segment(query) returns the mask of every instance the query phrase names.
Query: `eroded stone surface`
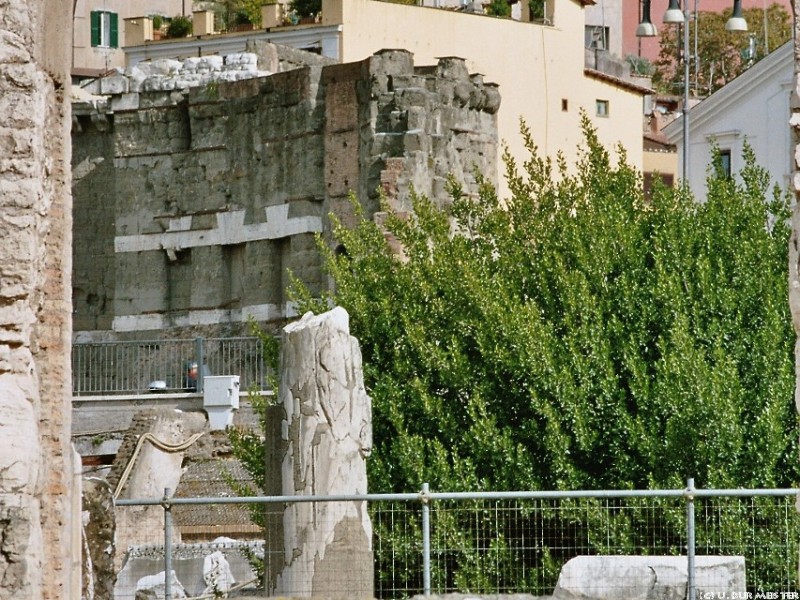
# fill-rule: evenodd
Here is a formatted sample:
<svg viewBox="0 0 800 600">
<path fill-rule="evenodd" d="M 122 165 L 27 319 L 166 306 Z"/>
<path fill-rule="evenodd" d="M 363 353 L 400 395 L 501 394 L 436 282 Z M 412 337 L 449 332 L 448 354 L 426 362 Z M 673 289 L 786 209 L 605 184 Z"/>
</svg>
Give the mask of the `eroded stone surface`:
<svg viewBox="0 0 800 600">
<path fill-rule="evenodd" d="M 557 600 L 601 600 L 623 598 L 630 600 L 681 600 L 686 599 L 688 562 L 686 556 L 578 556 L 568 561 L 562 568 L 553 597 Z M 719 594 L 730 596 L 732 592 L 745 593 L 745 561 L 743 556 L 695 556 L 695 581 L 698 598 L 715 597 Z"/>
<path fill-rule="evenodd" d="M 357 340 L 349 334 L 349 317 L 344 309 L 336 308 L 319 316 L 308 313 L 301 320 L 286 327 L 282 352 L 281 398 L 286 415 L 283 433 L 287 446 L 282 469 L 283 493 L 287 495 L 335 495 L 367 493 L 366 461 L 372 447 L 371 401 L 364 388 L 360 350 Z M 318 504 L 297 503 L 288 507 L 284 514 L 284 567 L 277 581 L 275 592 L 294 596 L 371 597 L 373 584 L 372 530 L 365 502 L 323 502 Z"/>
<path fill-rule="evenodd" d="M 795 398 L 796 409 L 800 412 L 800 204 L 797 200 L 800 195 L 800 58 L 800 19 L 794 18 L 794 88 L 791 95 L 790 108 L 791 112 L 790 125 L 792 137 L 795 144 L 795 150 L 793 154 L 793 175 L 792 180 L 794 191 L 795 201 L 791 220 L 792 230 L 788 251 L 789 283 L 789 303 L 795 332 L 798 337 L 795 346 L 795 371 L 796 375 Z M 793 11 L 795 15 L 800 14 L 800 0 L 793 0 Z"/>
<path fill-rule="evenodd" d="M 329 285 L 313 234 L 330 232 L 330 212 L 349 224 L 355 219 L 350 193 L 355 193 L 369 218 L 380 209 L 380 193 L 395 211 L 410 212 L 412 189 L 443 205 L 450 201 L 447 179 L 450 174 L 463 184 L 465 194 L 478 194 L 477 171 L 491 181 L 496 180 L 498 88 L 477 75 L 470 75 L 463 59 L 444 58 L 435 66 L 416 66 L 410 53 L 397 50 L 381 52 L 359 63 L 327 64 L 311 53 L 260 46 L 253 48 L 275 74 L 229 82 L 183 87 L 176 64 L 163 63 L 162 73 L 148 76 L 174 79 L 175 90 L 123 92 L 124 86 L 107 83 L 104 101 L 76 99 L 73 108 L 75 231 L 83 243 L 75 248 L 75 329 L 89 331 L 112 330 L 123 339 L 148 330 L 170 330 L 171 337 L 240 335 L 250 316 L 263 323 L 280 321 L 294 312 L 285 293 L 287 269 L 316 293 Z"/>
<path fill-rule="evenodd" d="M 80 597 L 80 549 L 79 504 L 70 445 L 70 253 L 71 230 L 69 112 L 71 5 L 53 0 L 5 0 L 0 9 L 0 208 L 0 446 L 0 598 L 55 599 Z"/>
<path fill-rule="evenodd" d="M 83 520 L 84 542 L 83 573 L 83 598 L 87 600 L 113 600 L 116 577 L 114 567 L 115 547 L 115 531 L 114 506 L 111 488 L 105 480 L 98 478 L 86 478 L 83 485 Z"/>
</svg>

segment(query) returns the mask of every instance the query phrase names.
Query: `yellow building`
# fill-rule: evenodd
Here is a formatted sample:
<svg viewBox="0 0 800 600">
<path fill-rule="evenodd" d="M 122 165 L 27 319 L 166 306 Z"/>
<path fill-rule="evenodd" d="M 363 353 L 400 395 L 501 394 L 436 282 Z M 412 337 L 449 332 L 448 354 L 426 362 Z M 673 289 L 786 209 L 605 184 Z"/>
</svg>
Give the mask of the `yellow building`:
<svg viewBox="0 0 800 600">
<path fill-rule="evenodd" d="M 528 22 L 457 11 L 396 4 L 371 0 L 323 0 L 322 25 L 340 25 L 339 59 L 344 62 L 361 60 L 382 48 L 404 48 L 414 53 L 416 64 L 434 63 L 438 57 L 457 56 L 466 59 L 469 72 L 484 74 L 485 80 L 498 84 L 502 98 L 498 124 L 499 134 L 517 160 L 526 156 L 519 130 L 520 118 L 526 121 L 541 152 L 551 156 L 563 151 L 569 165 L 573 163 L 582 140 L 579 114 L 584 110 L 597 129 L 601 141 L 609 150 L 619 143 L 626 149 L 629 163 L 641 170 L 643 166 L 642 116 L 643 97 L 650 89 L 584 67 L 584 3 L 577 0 L 548 0 L 544 20 Z"/>
<path fill-rule="evenodd" d="M 132 43 L 126 39 L 125 19 L 150 16 L 172 17 L 183 14 L 188 8 L 191 15 L 191 3 L 184 0 L 98 0 L 91 2 L 87 0 L 74 0 L 72 58 L 72 74 L 78 77 L 96 76 L 113 68 L 126 66 L 126 59 L 123 47 Z"/>
</svg>

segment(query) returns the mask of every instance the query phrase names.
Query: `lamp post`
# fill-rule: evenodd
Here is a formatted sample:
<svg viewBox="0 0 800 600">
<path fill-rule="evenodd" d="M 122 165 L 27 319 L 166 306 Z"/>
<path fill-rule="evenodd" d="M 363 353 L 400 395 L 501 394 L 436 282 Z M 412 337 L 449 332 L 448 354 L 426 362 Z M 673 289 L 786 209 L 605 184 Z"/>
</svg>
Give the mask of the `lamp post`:
<svg viewBox="0 0 800 600">
<path fill-rule="evenodd" d="M 683 46 L 682 57 L 684 69 L 682 119 L 682 138 L 683 142 L 682 163 L 682 177 L 684 186 L 689 186 L 689 92 L 690 70 L 690 56 L 688 51 L 690 42 L 689 27 L 692 17 L 688 7 L 688 0 L 683 0 L 684 4 L 682 11 L 678 0 L 669 0 L 668 8 L 664 15 L 663 20 L 664 24 L 683 24 Z M 653 37 L 657 35 L 657 30 L 650 17 L 650 0 L 642 0 L 642 19 L 636 30 L 637 37 Z M 732 16 L 727 21 L 725 27 L 726 31 L 747 31 L 747 24 L 742 15 L 741 0 L 734 0 Z M 697 28 L 697 0 L 695 0 L 695 6 L 694 15 Z"/>
</svg>

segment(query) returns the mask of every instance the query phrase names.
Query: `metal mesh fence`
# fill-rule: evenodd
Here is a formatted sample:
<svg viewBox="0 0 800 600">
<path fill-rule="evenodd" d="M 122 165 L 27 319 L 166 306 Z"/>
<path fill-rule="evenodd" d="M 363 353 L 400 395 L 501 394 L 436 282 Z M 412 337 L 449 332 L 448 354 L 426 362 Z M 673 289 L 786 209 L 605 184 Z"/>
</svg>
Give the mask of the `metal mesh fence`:
<svg viewBox="0 0 800 600">
<path fill-rule="evenodd" d="M 642 557 L 657 557 L 677 586 L 687 586 L 687 573 L 699 600 L 797 599 L 800 520 L 795 507 L 795 490 L 741 491 L 701 491 L 694 497 L 676 489 L 663 492 L 618 492 L 627 496 L 592 497 L 590 492 L 524 494 L 432 494 L 378 495 L 358 497 L 360 502 L 367 501 L 373 533 L 370 559 L 373 575 L 371 589 L 355 590 L 347 588 L 350 570 L 364 557 L 351 552 L 345 564 L 335 570 L 342 578 L 330 577 L 328 590 L 314 590 L 315 595 L 407 598 L 424 592 L 551 595 L 559 584 L 579 587 L 588 597 L 606 587 L 605 596 L 633 597 L 649 577 L 635 578 L 651 569 L 636 562 Z M 286 531 L 285 508 L 303 503 L 309 522 L 323 523 L 343 513 L 333 505 L 352 506 L 354 501 L 284 497 L 226 499 L 240 510 L 244 504 L 266 516 L 267 527 L 247 537 L 239 526 L 237 543 L 225 538 L 225 531 L 210 528 L 208 540 L 199 540 L 195 529 L 190 544 L 182 543 L 179 518 L 173 526 L 170 546 L 180 568 L 173 568 L 187 594 L 198 593 L 205 584 L 202 553 L 214 544 L 230 544 L 222 550 L 232 565 L 236 563 L 235 581 L 262 586 L 265 569 L 268 588 L 282 577 L 282 595 L 310 594 L 312 573 L 296 572 L 289 579 L 281 572 L 292 553 L 283 543 L 294 534 Z M 133 518 L 118 518 L 118 546 L 126 552 L 128 571 L 137 563 L 136 577 L 126 573 L 118 582 L 118 598 L 134 597 L 137 578 L 147 571 L 164 570 L 163 559 L 165 553 L 164 510 L 161 506 L 130 506 L 130 499 L 116 510 L 138 511 Z M 232 510 L 234 506 L 217 504 L 219 499 L 175 499 L 192 505 L 192 510 Z M 144 548 L 157 561 L 145 563 L 139 558 Z M 694 527 L 689 527 L 687 506 L 692 502 Z M 176 516 L 184 506 L 176 505 L 170 509 Z M 125 527 L 134 527 L 134 534 L 126 534 Z M 123 579 L 131 589 L 123 591 Z M 617 575 L 627 572 L 632 580 Z"/>
</svg>

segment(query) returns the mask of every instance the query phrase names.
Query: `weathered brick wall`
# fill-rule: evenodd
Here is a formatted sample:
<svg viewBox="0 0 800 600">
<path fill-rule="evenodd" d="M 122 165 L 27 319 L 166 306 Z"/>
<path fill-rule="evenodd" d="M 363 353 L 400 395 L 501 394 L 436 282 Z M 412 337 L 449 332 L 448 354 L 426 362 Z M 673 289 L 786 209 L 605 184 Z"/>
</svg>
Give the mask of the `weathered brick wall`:
<svg viewBox="0 0 800 600">
<path fill-rule="evenodd" d="M 73 137 L 76 159 L 97 166 L 76 188 L 76 231 L 96 232 L 88 247 L 75 246 L 75 320 L 87 329 L 108 329 L 109 320 L 119 334 L 132 335 L 154 330 L 175 335 L 241 327 L 250 315 L 263 322 L 276 322 L 287 316 L 287 269 L 318 291 L 326 285 L 313 233 L 329 231 L 328 215 L 332 210 L 346 217 L 350 210 L 347 194 L 354 190 L 370 215 L 379 209 L 379 188 L 397 210 L 408 210 L 411 187 L 442 202 L 446 200 L 445 180 L 451 172 L 475 192 L 474 167 L 494 179 L 497 138 L 495 115 L 500 103 L 498 89 L 469 74 L 462 59 L 444 59 L 436 66 L 419 70 L 406 51 L 384 51 L 363 62 L 344 65 L 312 65 L 263 77 L 227 83 L 215 83 L 185 91 L 143 92 L 113 96 L 108 110 L 76 105 Z M 108 218 L 113 206 L 114 233 L 94 220 Z M 97 259 L 99 253 L 115 248 L 113 259 Z M 105 286 L 108 276 L 116 278 L 113 290 Z"/>
<path fill-rule="evenodd" d="M 70 442 L 69 346 L 71 334 L 70 311 L 70 248 L 71 236 L 69 113 L 69 67 L 71 36 L 70 4 L 53 0 L 6 0 L 0 4 L 0 125 L 0 357 L 0 567 L 0 598 L 54 599 L 73 598 L 80 596 L 80 552 L 78 528 L 73 457 Z"/>
</svg>

